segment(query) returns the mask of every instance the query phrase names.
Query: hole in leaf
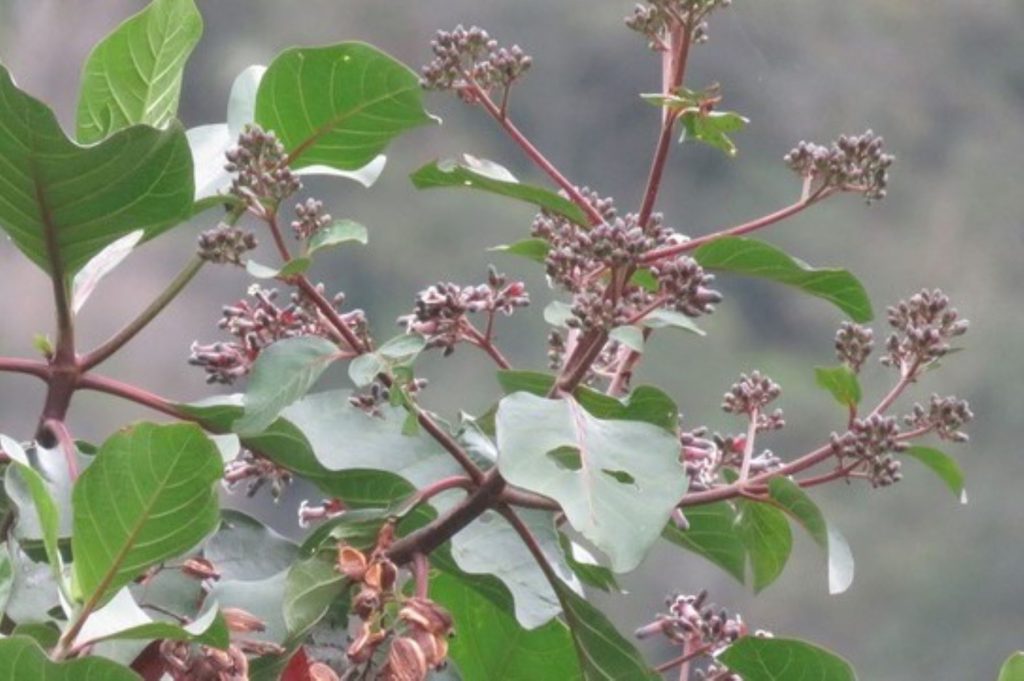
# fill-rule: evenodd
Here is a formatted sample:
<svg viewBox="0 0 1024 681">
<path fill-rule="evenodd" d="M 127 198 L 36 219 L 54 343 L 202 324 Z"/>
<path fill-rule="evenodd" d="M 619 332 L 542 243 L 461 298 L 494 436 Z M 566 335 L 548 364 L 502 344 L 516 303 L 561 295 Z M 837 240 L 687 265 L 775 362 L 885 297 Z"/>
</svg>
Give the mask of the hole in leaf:
<svg viewBox="0 0 1024 681">
<path fill-rule="evenodd" d="M 627 472 L 621 470 L 615 471 L 607 469 L 602 469 L 602 472 L 622 484 L 636 485 L 635 478 Z"/>
<path fill-rule="evenodd" d="M 578 471 L 582 468 L 581 454 L 578 448 L 571 446 L 562 446 L 547 452 L 546 455 L 554 461 L 561 469 L 573 471 Z"/>
</svg>

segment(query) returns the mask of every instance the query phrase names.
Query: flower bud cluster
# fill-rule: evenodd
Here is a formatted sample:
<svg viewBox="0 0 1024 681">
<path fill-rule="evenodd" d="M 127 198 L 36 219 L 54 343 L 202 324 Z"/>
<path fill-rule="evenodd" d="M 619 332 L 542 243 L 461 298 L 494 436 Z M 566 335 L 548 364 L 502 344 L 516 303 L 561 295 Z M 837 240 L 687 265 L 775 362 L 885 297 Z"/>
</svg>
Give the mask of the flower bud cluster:
<svg viewBox="0 0 1024 681">
<path fill-rule="evenodd" d="M 485 313 L 493 317 L 497 312 L 509 317 L 518 309 L 529 305 L 529 296 L 522 282 L 508 282 L 506 277 L 490 267 L 487 283 L 474 286 L 461 286 L 450 282 L 433 285 L 418 294 L 413 313 L 399 318 L 398 322 L 406 328 L 407 332 L 419 334 L 426 339 L 428 347 L 443 348 L 445 357 L 450 355 L 461 341 L 479 342 L 478 333 L 467 318 L 470 313 Z"/>
<path fill-rule="evenodd" d="M 684 27 L 692 32 L 691 41 L 699 44 L 707 41 L 707 29 L 706 18 L 714 10 L 731 6 L 731 0 L 647 0 L 646 3 L 636 5 L 631 15 L 624 19 L 627 27 L 647 37 L 651 48 L 657 50 L 667 50 L 667 35 L 676 27 Z"/>
<path fill-rule="evenodd" d="M 545 263 L 547 275 L 549 279 L 571 291 L 576 291 L 584 278 L 598 263 L 593 251 L 593 239 L 585 229 L 562 216 L 543 211 L 534 220 L 531 232 L 532 237 L 541 238 L 548 242 L 550 247 Z M 601 197 L 587 186 L 579 189 L 580 194 L 603 218 L 606 224 L 617 220 L 617 211 L 611 197 Z"/>
<path fill-rule="evenodd" d="M 722 300 L 721 293 L 709 287 L 714 280 L 714 275 L 708 274 L 692 257 L 681 256 L 675 259 L 662 262 L 652 267 L 652 272 L 658 280 L 660 293 L 667 296 L 671 308 L 690 317 L 697 317 L 703 314 L 710 314 L 715 310 L 714 306 Z"/>
<path fill-rule="evenodd" d="M 904 422 L 909 426 L 917 428 L 933 428 L 941 439 L 958 443 L 966 442 L 970 437 L 961 430 L 966 424 L 973 420 L 974 416 L 966 400 L 959 399 L 953 396 L 941 397 L 933 393 L 927 408 L 919 404 L 914 405 L 912 414 L 905 417 Z"/>
<path fill-rule="evenodd" d="M 781 387 L 771 379 L 755 370 L 749 376 L 742 373 L 739 381 L 733 384 L 728 392 L 724 395 L 722 409 L 728 413 L 735 414 L 753 414 L 755 410 L 759 412 L 763 411 L 766 406 L 778 398 L 781 394 Z"/>
<path fill-rule="evenodd" d="M 237 146 L 226 152 L 227 163 L 224 168 L 235 175 L 229 192 L 252 206 L 258 205 L 265 201 L 276 203 L 300 190 L 302 184 L 286 164 L 287 158 L 283 146 L 272 132 L 266 132 L 256 125 L 246 125 L 239 137 Z"/>
<path fill-rule="evenodd" d="M 884 365 L 903 368 L 914 363 L 926 364 L 945 356 L 951 349 L 950 341 L 966 332 L 969 325 L 968 321 L 960 318 L 958 311 L 950 305 L 949 298 L 937 289 L 932 291 L 924 290 L 888 309 L 888 321 L 897 330 L 889 338 L 886 345 L 888 356 L 881 358 Z"/>
<path fill-rule="evenodd" d="M 894 160 L 893 156 L 883 152 L 883 138 L 869 130 L 858 136 L 841 136 L 828 147 L 802 141 L 783 158 L 788 166 L 802 177 L 810 178 L 826 188 L 861 193 L 869 203 L 884 198 L 887 192 L 889 169 Z"/>
<path fill-rule="evenodd" d="M 213 229 L 202 232 L 198 238 L 198 247 L 197 254 L 202 260 L 216 264 L 230 264 L 239 266 L 243 265 L 242 256 L 246 253 L 255 249 L 258 245 L 254 234 L 247 230 L 222 223 Z"/>
<path fill-rule="evenodd" d="M 390 403 L 392 390 L 379 381 L 373 381 L 365 392 L 353 394 L 349 399 L 350 405 L 373 417 L 382 417 L 381 408 Z M 428 386 L 428 379 L 415 377 L 403 384 L 403 388 L 409 395 L 414 395 Z"/>
<path fill-rule="evenodd" d="M 253 497 L 264 485 L 269 485 L 272 497 L 275 501 L 279 500 L 292 481 L 292 475 L 290 471 L 278 465 L 266 457 L 255 454 L 247 449 L 243 449 L 235 459 L 224 466 L 223 483 L 230 492 L 242 482 L 246 482 L 246 497 Z"/>
<path fill-rule="evenodd" d="M 475 26 L 468 28 L 460 25 L 451 31 L 439 31 L 430 45 L 435 58 L 421 69 L 421 83 L 426 89 L 454 91 L 470 102 L 475 98 L 467 91 L 471 81 L 487 91 L 497 88 L 507 89 L 524 75 L 532 65 L 532 58 L 517 45 L 508 48 L 498 47 L 497 41 L 491 38 L 487 31 Z"/>
<path fill-rule="evenodd" d="M 355 665 L 371 665 L 375 660 L 384 659 L 378 675 L 373 677 L 385 681 L 425 681 L 433 670 L 439 669 L 446 663 L 449 637 L 453 634 L 453 620 L 447 612 L 427 597 L 404 597 L 398 585 L 398 568 L 385 556 L 393 536 L 393 526 L 385 525 L 373 550 L 369 554 L 342 543 L 338 549 L 337 569 L 358 588 L 352 600 L 352 611 L 362 622 L 355 637 L 347 651 L 348 660 Z M 387 645 L 387 656 L 377 655 Z"/>
<path fill-rule="evenodd" d="M 243 300 L 223 308 L 223 316 L 217 325 L 236 339 L 230 342 L 218 342 L 204 345 L 194 342 L 191 347 L 190 364 L 204 368 L 209 383 L 232 384 L 237 378 L 247 375 L 256 359 L 264 348 L 279 340 L 301 336 L 332 337 L 330 329 L 310 303 L 297 294 L 292 297 L 291 304 L 284 308 L 277 306 L 278 291 L 253 285 L 248 292 L 251 300 Z M 365 328 L 365 320 L 360 310 L 341 317 L 356 331 Z"/>
<path fill-rule="evenodd" d="M 874 344 L 873 331 L 869 328 L 848 322 L 843 322 L 835 337 L 835 348 L 838 359 L 849 367 L 853 372 L 858 373 L 873 350 Z"/>
<path fill-rule="evenodd" d="M 690 651 L 706 647 L 708 655 L 713 655 L 747 634 L 748 630 L 739 615 L 730 616 L 728 612 L 708 602 L 706 590 L 694 595 L 676 595 L 667 600 L 668 613 L 659 615 L 654 622 L 639 629 L 636 634 L 642 638 L 657 632 L 667 637 L 671 642 L 685 646 Z"/>
<path fill-rule="evenodd" d="M 299 526 L 304 529 L 309 527 L 313 522 L 329 520 L 341 516 L 347 509 L 344 503 L 341 499 L 333 498 L 328 499 L 324 499 L 321 503 L 314 505 L 305 500 L 301 502 L 297 513 Z"/>
<path fill-rule="evenodd" d="M 832 451 L 837 457 L 841 466 L 848 465 L 851 461 L 859 463 L 852 472 L 863 473 L 875 488 L 892 485 L 902 479 L 901 464 L 892 454 L 905 451 L 909 446 L 897 438 L 900 432 L 896 418 L 875 414 L 866 418 L 854 420 L 847 432 L 841 435 L 833 433 L 830 439 Z"/>
<path fill-rule="evenodd" d="M 331 215 L 323 212 L 323 202 L 309 197 L 305 202 L 297 204 L 295 208 L 297 219 L 291 223 L 291 227 L 297 239 L 305 241 L 330 224 L 332 219 Z"/>
<path fill-rule="evenodd" d="M 195 646 L 183 641 L 164 640 L 159 647 L 165 672 L 175 681 L 193 681 L 200 679 L 215 681 L 249 681 L 249 665 L 247 656 L 280 655 L 286 651 L 278 644 L 242 637 L 247 634 L 265 631 L 265 623 L 247 611 L 237 608 L 223 608 L 221 612 L 232 641 L 226 650 L 204 645 Z"/>
</svg>

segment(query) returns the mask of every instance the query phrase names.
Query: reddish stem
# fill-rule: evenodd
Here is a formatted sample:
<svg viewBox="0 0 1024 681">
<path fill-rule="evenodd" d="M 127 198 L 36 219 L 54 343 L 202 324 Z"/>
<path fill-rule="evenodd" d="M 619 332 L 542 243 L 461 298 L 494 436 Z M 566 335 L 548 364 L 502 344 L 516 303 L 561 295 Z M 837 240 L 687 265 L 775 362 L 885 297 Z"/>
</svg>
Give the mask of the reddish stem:
<svg viewBox="0 0 1024 681">
<path fill-rule="evenodd" d="M 415 584 L 415 597 L 422 599 L 428 598 L 429 584 L 429 564 L 426 557 L 423 553 L 417 553 L 413 555 L 412 568 Z"/>
</svg>

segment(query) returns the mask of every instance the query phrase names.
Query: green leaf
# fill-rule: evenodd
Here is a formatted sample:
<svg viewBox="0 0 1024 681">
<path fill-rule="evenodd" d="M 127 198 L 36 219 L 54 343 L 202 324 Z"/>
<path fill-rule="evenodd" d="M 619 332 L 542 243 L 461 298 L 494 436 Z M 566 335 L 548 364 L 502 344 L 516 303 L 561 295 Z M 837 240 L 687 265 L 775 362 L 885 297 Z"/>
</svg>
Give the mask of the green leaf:
<svg viewBox="0 0 1024 681">
<path fill-rule="evenodd" d="M 1024 652 L 1017 652 L 1008 658 L 1002 667 L 997 681 L 1024 681 Z"/>
<path fill-rule="evenodd" d="M 285 584 L 283 603 L 283 615 L 287 631 L 290 638 L 300 637 L 316 624 L 327 612 L 333 601 L 345 594 L 346 578 L 338 570 L 331 554 L 319 554 L 295 563 L 288 572 Z"/>
<path fill-rule="evenodd" d="M 873 315 L 870 301 L 862 284 L 848 271 L 840 269 L 817 269 L 793 258 L 774 246 L 756 240 L 743 237 L 721 237 L 697 249 L 693 256 L 704 268 L 766 279 L 791 286 L 831 302 L 855 321 L 863 323 L 871 320 Z"/>
<path fill-rule="evenodd" d="M 223 579 L 256 580 L 268 577 L 290 567 L 298 556 L 298 546 L 259 521 L 239 511 L 224 509 L 221 513 L 220 527 L 205 544 L 203 555 L 214 564 Z"/>
<path fill-rule="evenodd" d="M 121 628 L 125 622 L 141 619 L 149 620 L 148 616 L 131 600 L 131 604 L 137 612 L 134 616 L 122 610 L 108 614 L 114 626 L 110 631 L 97 635 L 89 631 L 90 626 L 103 615 L 103 610 L 109 609 L 115 602 L 111 601 L 104 609 L 93 613 L 77 639 L 75 645 L 96 644 L 104 641 L 121 640 L 169 640 L 198 643 L 224 650 L 229 646 L 229 632 L 225 621 L 217 607 L 209 607 L 191 622 L 185 625 L 167 621 L 150 621 Z"/>
<path fill-rule="evenodd" d="M 270 279 L 285 278 L 303 273 L 308 270 L 312 263 L 311 258 L 299 256 L 294 258 L 282 266 L 277 268 L 265 265 L 251 259 L 246 261 L 245 266 L 247 273 L 251 276 L 258 279 Z"/>
<path fill-rule="evenodd" d="M 638 327 L 629 325 L 613 328 L 609 334 L 609 338 L 616 341 L 637 353 L 643 353 L 645 345 L 644 332 Z"/>
<path fill-rule="evenodd" d="M 0 549 L 0 614 L 4 613 L 11 595 L 14 586 L 15 572 L 14 565 L 11 558 L 8 546 L 5 543 Z"/>
<path fill-rule="evenodd" d="M 261 631 L 247 632 L 244 638 L 261 641 L 268 641 L 280 644 L 287 640 L 288 634 L 283 615 L 284 610 L 283 601 L 288 571 L 282 572 L 262 580 L 219 580 L 213 585 L 208 598 L 218 603 L 222 609 L 231 608 L 240 608 L 251 614 L 263 622 L 265 628 Z"/>
<path fill-rule="evenodd" d="M 254 364 L 244 402 L 244 414 L 233 426 L 234 431 L 242 435 L 249 435 L 261 432 L 271 424 L 284 408 L 303 396 L 317 381 L 330 364 L 338 358 L 339 350 L 335 343 L 313 335 L 286 339 L 276 342 L 262 352 Z"/>
<path fill-rule="evenodd" d="M 479 190 L 511 198 L 528 203 L 563 217 L 579 225 L 588 226 L 589 222 L 583 210 L 573 202 L 549 190 L 531 185 L 522 184 L 504 168 L 492 162 L 465 155 L 463 163 L 452 159 L 436 161 L 423 166 L 410 177 L 417 190 L 441 187 L 462 187 Z"/>
<path fill-rule="evenodd" d="M 683 132 L 679 142 L 691 140 L 709 145 L 722 151 L 730 156 L 736 156 L 737 150 L 735 145 L 727 134 L 740 131 L 749 123 L 749 119 L 734 112 L 720 111 L 712 111 L 705 113 L 698 110 L 689 110 L 684 112 L 681 118 L 683 126 Z"/>
<path fill-rule="evenodd" d="M 203 33 L 203 22 L 193 0 L 154 0 L 142 11 L 125 21 L 93 49 L 85 63 L 77 113 L 77 138 L 84 143 L 92 143 L 132 124 L 144 124 L 159 128 L 168 126 L 176 117 L 185 63 Z"/>
<path fill-rule="evenodd" d="M 569 626 L 586 681 L 657 681 L 662 677 L 653 672 L 630 642 L 623 638 L 603 614 L 585 599 L 571 591 L 568 587 L 556 582 L 554 586 L 562 602 L 565 620 Z"/>
<path fill-rule="evenodd" d="M 941 478 L 957 498 L 963 503 L 967 503 L 967 499 L 965 487 L 965 475 L 957 461 L 945 453 L 933 448 L 919 446 L 915 446 L 908 449 L 904 454 L 918 461 L 930 469 Z"/>
<path fill-rule="evenodd" d="M 7 475 L 17 474 L 20 480 L 28 489 L 39 525 L 48 562 L 52 569 L 55 577 L 62 580 L 62 561 L 58 546 L 60 527 L 60 517 L 58 507 L 51 494 L 44 479 L 32 466 L 27 455 L 18 442 L 4 435 L 0 435 L 0 447 L 13 463 Z M 26 513 L 27 509 L 21 508 L 18 513 Z"/>
<path fill-rule="evenodd" d="M 846 407 L 856 407 L 860 402 L 862 397 L 860 385 L 856 374 L 848 366 L 843 365 L 835 367 L 815 367 L 816 382 L 819 386 L 830 392 L 837 402 Z"/>
<path fill-rule="evenodd" d="M 71 307 L 74 314 L 78 314 L 84 304 L 103 278 L 115 269 L 132 252 L 144 235 L 143 230 L 136 230 L 116 240 L 108 245 L 88 262 L 73 278 Z"/>
<path fill-rule="evenodd" d="M 61 269 L 69 278 L 112 242 L 141 228 L 148 240 L 190 215 L 193 194 L 192 161 L 184 133 L 177 123 L 162 131 L 146 126 L 132 126 L 95 145 L 82 147 L 67 139 L 51 109 L 17 88 L 7 70 L 0 65 L 0 155 L 0 224 L 21 251 L 49 274 Z"/>
<path fill-rule="evenodd" d="M 677 311 L 663 308 L 660 308 L 651 312 L 643 318 L 642 323 L 646 327 L 654 329 L 669 328 L 674 328 L 688 331 L 700 336 L 705 336 L 706 332 L 701 329 L 691 318 Z"/>
<path fill-rule="evenodd" d="M 572 571 L 585 585 L 611 593 L 617 593 L 621 591 L 614 574 L 608 568 L 601 566 L 593 556 L 585 548 L 569 539 L 564 534 L 560 534 L 559 538 L 563 551 L 564 559 Z"/>
<path fill-rule="evenodd" d="M 544 239 L 536 238 L 530 238 L 510 244 L 496 246 L 489 249 L 490 251 L 497 252 L 523 257 L 529 260 L 540 263 L 544 263 L 550 250 L 550 245 Z"/>
<path fill-rule="evenodd" d="M 119 432 L 104 443 L 93 464 L 79 478 L 73 493 L 74 518 L 72 544 L 76 585 L 87 601 L 100 601 L 131 581 L 151 565 L 182 554 L 195 546 L 217 526 L 218 502 L 213 484 L 221 478 L 221 460 L 216 448 L 197 425 L 190 424 L 158 425 L 142 423 Z"/>
<path fill-rule="evenodd" d="M 773 506 L 762 503 L 745 500 L 736 501 L 739 511 L 737 531 L 745 544 L 750 561 L 755 593 L 759 593 L 773 582 L 781 575 L 792 549 L 792 535 L 789 523 L 785 515 Z"/>
<path fill-rule="evenodd" d="M 773 638 L 744 637 L 727 649 L 717 658 L 732 671 L 742 676 L 745 681 L 792 681 L 797 678 L 803 681 L 856 681 L 856 676 L 851 666 L 843 659 L 823 649 L 802 641 Z"/>
<path fill-rule="evenodd" d="M 776 476 L 770 480 L 768 486 L 771 499 L 792 517 L 801 524 L 828 557 L 828 571 L 829 593 L 833 595 L 844 593 L 854 581 L 854 560 L 846 540 L 838 530 L 826 521 L 822 513 L 806 493 L 794 482 L 788 478 Z"/>
<path fill-rule="evenodd" d="M 545 322 L 553 326 L 560 328 L 568 328 L 568 322 L 572 319 L 573 315 L 571 306 L 567 303 L 560 301 L 553 301 L 544 308 L 543 315 Z"/>
<path fill-rule="evenodd" d="M 127 668 L 100 657 L 89 657 L 62 663 L 51 662 L 45 652 L 30 638 L 19 636 L 0 640 L 0 681 L 91 681 L 140 681 L 140 677 Z"/>
<path fill-rule="evenodd" d="M 675 436 L 654 425 L 638 421 L 603 420 L 594 417 L 572 398 L 551 400 L 520 392 L 506 397 L 500 402 L 496 417 L 499 468 L 508 482 L 555 499 L 560 503 L 573 527 L 608 556 L 615 571 L 624 572 L 636 567 L 659 536 L 676 504 L 686 491 L 686 475 L 679 463 L 679 444 Z M 582 465 L 578 471 L 564 466 L 551 454 L 565 448 L 575 449 Z"/>
<path fill-rule="evenodd" d="M 306 251 L 306 256 L 311 257 L 317 252 L 335 247 L 345 243 L 353 242 L 365 245 L 368 241 L 368 233 L 365 226 L 350 220 L 336 220 L 314 234 L 309 241 Z"/>
<path fill-rule="evenodd" d="M 479 586 L 469 587 L 454 575 L 442 572 L 430 576 L 430 596 L 452 614 L 457 635 L 450 643 L 450 655 L 457 665 L 463 679 L 470 681 L 478 679 L 492 681 L 534 681 L 538 679 L 575 679 L 580 677 L 580 669 L 566 625 L 557 619 L 541 627 L 530 629 L 522 627 L 512 615 L 478 592 Z"/>
<path fill-rule="evenodd" d="M 407 363 L 420 354 L 426 347 L 426 341 L 422 336 L 411 334 L 401 334 L 386 341 L 377 351 L 382 357 L 393 363 Z"/>
<path fill-rule="evenodd" d="M 656 425 L 675 434 L 678 424 L 678 407 L 672 399 L 660 389 L 649 386 L 639 386 L 626 397 L 621 400 L 615 398 L 585 387 L 579 387 L 573 393 L 578 402 L 592 415 L 601 419 L 639 421 Z M 497 375 L 499 383 L 506 394 L 522 391 L 543 397 L 548 394 L 555 381 L 553 376 L 539 372 L 513 371 L 501 370 Z"/>
<path fill-rule="evenodd" d="M 261 80 L 256 99 L 255 120 L 265 129 L 274 131 L 290 155 L 290 165 L 294 168 L 320 165 L 342 170 L 353 170 L 367 165 L 400 133 L 435 121 L 422 107 L 422 92 L 417 74 L 388 55 L 365 43 L 349 42 L 324 47 L 294 48 L 284 51 L 274 59 Z"/>
<path fill-rule="evenodd" d="M 360 388 L 368 386 L 375 380 L 378 375 L 387 369 L 387 361 L 377 353 L 366 353 L 352 359 L 348 367 L 348 374 L 354 385 Z"/>
<path fill-rule="evenodd" d="M 745 543 L 738 533 L 736 512 L 729 503 L 723 501 L 686 508 L 684 512 L 689 526 L 685 531 L 671 522 L 666 527 L 663 533 L 664 538 L 705 558 L 720 567 L 742 584 L 745 580 L 747 553 Z"/>
</svg>

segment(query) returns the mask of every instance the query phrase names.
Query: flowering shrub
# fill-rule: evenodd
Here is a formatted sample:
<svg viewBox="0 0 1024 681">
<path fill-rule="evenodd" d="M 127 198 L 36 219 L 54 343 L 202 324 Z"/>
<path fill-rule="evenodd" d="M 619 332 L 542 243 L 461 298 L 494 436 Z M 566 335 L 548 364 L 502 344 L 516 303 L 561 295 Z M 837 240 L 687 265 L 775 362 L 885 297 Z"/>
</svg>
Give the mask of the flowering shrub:
<svg viewBox="0 0 1024 681">
<path fill-rule="evenodd" d="M 0 681 L 31 678 L 148 679 L 382 679 L 652 679 L 667 671 L 679 679 L 844 681 L 855 677 L 847 661 L 812 644 L 751 628 L 738 615 L 711 605 L 707 593 L 674 595 L 635 635 L 662 637 L 679 652 L 668 660 L 646 660 L 585 597 L 587 588 L 618 592 L 616 575 L 632 571 L 659 541 L 710 561 L 758 592 L 778 578 L 790 555 L 794 522 L 827 553 L 829 592 L 845 591 L 854 576 L 850 549 L 806 491 L 839 480 L 886 488 L 901 480 L 908 458 L 932 469 L 959 496 L 963 477 L 955 461 L 922 439 L 961 443 L 972 414 L 964 400 L 936 395 L 900 415 L 893 404 L 954 350 L 968 326 L 941 291 L 922 291 L 890 307 L 881 362 L 892 369 L 892 382 L 879 404 L 864 404 L 858 377 L 875 347 L 872 305 L 856 277 L 842 269 L 817 269 L 750 235 L 845 193 L 873 202 L 885 198 L 893 159 L 872 131 L 823 145 L 801 142 L 783 161 L 795 174 L 795 203 L 743 224 L 698 236 L 685 236 L 655 207 L 675 135 L 731 154 L 747 118 L 724 109 L 720 87 L 687 88 L 687 66 L 725 0 L 649 0 L 625 20 L 660 59 L 663 88 L 644 96 L 660 119 L 646 192 L 634 211 L 565 177 L 513 122 L 510 99 L 536 64 L 518 45 L 503 47 L 482 28 L 439 31 L 420 75 L 363 42 L 291 49 L 237 77 L 225 123 L 186 130 L 175 119 L 184 66 L 203 29 L 194 0 L 156 0 L 97 45 L 85 66 L 75 136 L 67 137 L 46 105 L 19 89 L 0 66 L 0 228 L 52 279 L 56 340 L 39 340 L 40 359 L 0 358 L 0 370 L 37 376 L 48 391 L 35 431 L 0 437 L 5 469 L 4 551 L 0 555 Z M 386 164 L 381 153 L 394 137 L 437 122 L 423 107 L 423 89 L 452 95 L 495 121 L 553 186 L 523 184 L 498 163 L 469 156 L 429 162 L 411 176 L 415 187 L 473 190 L 535 205 L 537 218 L 499 251 L 543 265 L 553 294 L 533 291 L 491 266 L 482 283 L 439 282 L 421 290 L 393 339 L 377 337 L 391 320 L 375 320 L 306 274 L 331 249 L 368 243 L 365 227 L 330 215 L 324 200 L 304 194 L 303 177 L 326 173 L 371 185 Z M 836 400 L 847 424 L 800 455 L 776 455 L 762 444 L 785 424 L 779 384 L 759 371 L 748 372 L 725 392 L 722 409 L 739 419 L 734 433 L 684 425 L 670 395 L 632 381 L 652 333 L 704 334 L 698 323 L 724 301 L 715 276 L 757 276 L 819 297 L 849 317 L 836 334 L 837 366 L 816 368 L 818 383 Z M 237 268 L 240 293 L 223 307 L 219 339 L 204 331 L 187 358 L 209 383 L 238 386 L 243 392 L 183 405 L 97 372 L 207 267 Z M 140 244 L 196 217 L 212 222 L 179 276 L 133 320 L 92 351 L 75 343 L 76 316 L 101 279 Z M 482 351 L 493 361 L 503 393 L 491 404 L 468 404 L 454 423 L 423 407 L 417 366 L 465 351 Z M 174 422 L 130 424 L 97 447 L 77 440 L 66 424 L 74 396 L 81 390 L 105 392 L 142 405 Z M 218 480 L 231 492 L 279 498 L 299 478 L 323 494 L 300 505 L 301 544 L 222 504 Z M 514 368 L 499 347 L 499 332 L 538 298 L 546 301 L 548 372 Z M 345 363 L 351 385 L 311 392 L 327 367 Z"/>
</svg>

